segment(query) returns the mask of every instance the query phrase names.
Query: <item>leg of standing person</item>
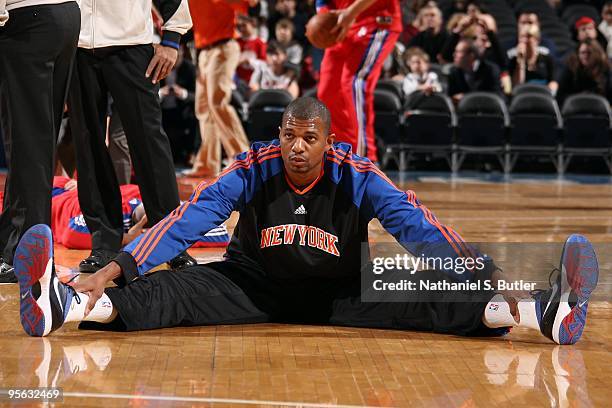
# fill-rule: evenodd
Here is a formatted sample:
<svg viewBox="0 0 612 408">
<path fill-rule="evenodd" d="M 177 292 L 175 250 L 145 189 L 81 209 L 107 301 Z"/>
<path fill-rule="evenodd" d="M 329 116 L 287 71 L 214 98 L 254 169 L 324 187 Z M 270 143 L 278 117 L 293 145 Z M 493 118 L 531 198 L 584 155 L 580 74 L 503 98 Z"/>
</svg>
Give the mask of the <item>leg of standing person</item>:
<svg viewBox="0 0 612 408">
<path fill-rule="evenodd" d="M 375 28 L 369 30 L 367 35 L 360 36 L 356 34 L 351 35 L 346 41 L 354 51 L 346 61 L 342 74 L 341 81 L 344 86 L 350 86 L 350 94 L 351 108 L 347 111 L 353 116 L 355 132 L 352 137 L 356 140 L 356 153 L 377 163 L 376 145 L 374 131 L 374 90 L 381 73 L 382 67 L 386 58 L 392 51 L 399 34 Z"/>
<path fill-rule="evenodd" d="M 3 130 L 8 172 L 5 186 L 4 209 L 0 218 L 0 247 L 2 251 L 2 280 L 15 281 L 11 266 L 15 249 L 21 236 L 30 226 L 40 223 L 50 224 L 52 179 L 54 170 L 54 150 L 59 131 L 80 28 L 79 8 L 75 1 L 61 4 L 41 5 L 18 8 L 11 11 L 9 20 L 4 27 L 0 27 L 0 115 Z"/>
<path fill-rule="evenodd" d="M 357 152 L 357 141 L 356 137 L 357 129 L 356 123 L 354 117 L 350 83 L 339 82 L 343 74 L 345 62 L 350 52 L 345 42 L 344 42 L 333 47 L 326 49 L 321 65 L 320 76 L 320 81 L 317 90 L 317 96 L 329 109 L 331 116 L 331 132 L 335 134 L 337 142 L 345 142 L 351 144 L 353 148 L 353 152 Z"/>
<path fill-rule="evenodd" d="M 139 45 L 125 48 L 106 57 L 102 65 L 102 74 L 107 84 L 122 122 L 128 142 L 130 154 L 150 225 L 156 224 L 179 205 L 178 188 L 169 142 L 161 124 L 161 109 L 158 97 L 158 84 L 153 84 L 144 74 L 153 55 L 153 47 L 149 45 Z"/>
<path fill-rule="evenodd" d="M 248 149 L 248 141 L 238 115 L 230 104 L 233 80 L 233 76 L 237 67 L 240 54 L 239 44 L 233 40 L 204 51 L 200 54 L 199 69 L 200 75 L 204 76 L 199 82 L 203 80 L 202 89 L 197 95 L 196 101 L 198 116 L 202 118 L 200 127 L 202 143 L 194 164 L 193 173 L 210 176 L 216 175 L 220 170 L 220 148 L 218 144 L 222 144 L 229 162 L 238 154 Z M 200 99 L 206 98 L 205 102 Z"/>
<path fill-rule="evenodd" d="M 354 108 L 356 115 L 358 126 L 358 132 L 359 144 L 362 148 L 360 154 L 368 158 L 374 163 L 378 162 L 375 131 L 374 126 L 375 115 L 374 106 L 374 93 L 376 86 L 381 74 L 384 63 L 387 58 L 393 50 L 400 33 L 391 32 L 384 30 L 378 30 L 371 34 L 373 37 L 371 49 L 374 49 L 377 41 L 380 41 L 380 45 L 368 68 L 368 62 L 365 60 L 357 70 L 353 80 Z M 359 39 L 360 43 L 364 44 L 364 39 Z"/>
<path fill-rule="evenodd" d="M 119 115 L 113 104 L 112 111 L 108 125 L 108 147 L 118 181 L 119 185 L 130 184 L 132 172 L 132 166 L 127 138 Z"/>
<path fill-rule="evenodd" d="M 101 66 L 101 74 L 107 85 L 124 128 L 128 143 L 130 155 L 148 219 L 149 225 L 155 225 L 174 210 L 179 204 L 178 186 L 169 140 L 162 127 L 161 107 L 158 96 L 159 84 L 153 84 L 151 79 L 144 77 L 147 67 L 154 54 L 153 46 L 149 44 L 128 47 L 112 53 L 105 58 Z M 196 260 L 184 252 L 168 262 L 173 270 L 196 264 Z M 121 211 L 117 214 L 122 217 Z"/>
<path fill-rule="evenodd" d="M 91 50 L 79 49 L 77 53 L 75 71 L 69 97 L 69 111 L 76 151 L 77 169 L 79 184 L 78 192 L 80 206 L 88 228 L 92 237 L 92 251 L 90 256 L 81 262 L 79 268 L 81 272 L 95 272 L 100 266 L 105 264 L 114 256 L 121 246 L 123 227 L 121 197 L 116 174 L 106 143 L 106 130 L 108 99 L 107 85 L 102 75 L 103 54 L 99 53 L 94 54 Z"/>
<path fill-rule="evenodd" d="M 206 74 L 208 69 L 208 65 L 212 63 L 212 57 L 213 50 L 201 50 L 198 57 L 198 72 L 196 82 L 195 104 L 196 116 L 199 122 L 199 127 L 201 139 L 200 147 L 196 153 L 192 169 L 186 172 L 184 175 L 200 177 L 213 177 L 219 172 L 221 163 L 221 143 L 215 130 L 215 122 L 209 107 L 208 100 L 208 88 L 210 85 L 210 81 Z"/>
</svg>

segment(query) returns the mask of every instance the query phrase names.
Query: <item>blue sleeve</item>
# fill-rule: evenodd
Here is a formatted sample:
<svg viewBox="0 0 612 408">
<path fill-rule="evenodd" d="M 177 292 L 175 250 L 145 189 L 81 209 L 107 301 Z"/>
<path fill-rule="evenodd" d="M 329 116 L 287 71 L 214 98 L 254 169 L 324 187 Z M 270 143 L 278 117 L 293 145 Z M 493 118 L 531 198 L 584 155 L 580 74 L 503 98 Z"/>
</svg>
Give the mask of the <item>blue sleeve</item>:
<svg viewBox="0 0 612 408">
<path fill-rule="evenodd" d="M 182 204 L 143 235 L 128 245 L 124 249 L 115 260 L 122 268 L 124 277 L 128 282 L 152 268 L 170 260 L 199 240 L 206 233 L 228 219 L 233 210 L 240 210 L 261 180 L 257 170 L 257 166 L 253 165 L 253 151 L 237 156 L 237 160 L 216 179 L 209 183 L 204 182 L 200 183 L 189 200 Z"/>
<path fill-rule="evenodd" d="M 459 234 L 449 227 L 441 224 L 431 212 L 417 200 L 414 191 L 400 191 L 380 170 L 376 169 L 367 174 L 367 179 L 364 194 L 364 205 L 368 208 L 372 215 L 377 218 L 385 229 L 407 250 L 416 257 L 433 258 L 443 260 L 452 259 L 453 265 L 457 265 L 456 259 L 465 258 L 458 263 L 460 264 L 469 257 L 475 259 L 480 255 L 463 240 Z M 471 274 L 463 268 L 457 268 L 449 267 L 450 262 L 440 262 L 442 268 L 436 267 L 455 279 L 462 281 L 470 279 Z M 488 266 L 488 261 L 482 257 L 484 263 Z"/>
</svg>

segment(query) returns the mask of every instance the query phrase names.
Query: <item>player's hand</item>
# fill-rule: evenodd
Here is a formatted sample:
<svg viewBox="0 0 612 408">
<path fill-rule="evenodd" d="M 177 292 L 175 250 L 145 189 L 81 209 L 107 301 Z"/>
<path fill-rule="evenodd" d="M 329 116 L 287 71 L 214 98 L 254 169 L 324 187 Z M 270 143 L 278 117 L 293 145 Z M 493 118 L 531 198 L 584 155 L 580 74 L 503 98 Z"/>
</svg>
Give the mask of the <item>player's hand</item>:
<svg viewBox="0 0 612 408">
<path fill-rule="evenodd" d="M 152 83 L 156 83 L 160 80 L 168 76 L 175 64 L 178 57 L 178 51 L 174 48 L 165 46 L 158 44 L 154 44 L 154 55 L 150 62 L 145 74 L 146 78 L 152 77 Z"/>
<path fill-rule="evenodd" d="M 337 14 L 338 18 L 336 26 L 331 30 L 331 34 L 336 37 L 336 41 L 339 42 L 343 41 L 355 19 L 355 16 L 353 16 L 349 9 L 343 9 L 341 10 L 333 10 L 329 12 L 332 13 Z"/>
<path fill-rule="evenodd" d="M 87 303 L 84 316 L 88 315 L 94 307 L 96 303 L 101 297 L 104 292 L 107 282 L 120 276 L 121 274 L 121 267 L 115 262 L 110 262 L 109 264 L 92 275 L 87 278 L 80 277 L 79 280 L 71 285 L 76 292 L 88 295 L 89 299 L 88 303 Z"/>
<path fill-rule="evenodd" d="M 134 226 L 132 226 L 124 236 L 123 240 L 122 245 L 126 245 L 134 240 L 143 233 L 144 228 L 147 224 L 148 220 L 145 214 Z"/>
<path fill-rule="evenodd" d="M 71 179 L 69 181 L 68 180 L 64 186 L 64 189 L 68 191 L 71 191 L 77 188 L 77 180 Z"/>
</svg>

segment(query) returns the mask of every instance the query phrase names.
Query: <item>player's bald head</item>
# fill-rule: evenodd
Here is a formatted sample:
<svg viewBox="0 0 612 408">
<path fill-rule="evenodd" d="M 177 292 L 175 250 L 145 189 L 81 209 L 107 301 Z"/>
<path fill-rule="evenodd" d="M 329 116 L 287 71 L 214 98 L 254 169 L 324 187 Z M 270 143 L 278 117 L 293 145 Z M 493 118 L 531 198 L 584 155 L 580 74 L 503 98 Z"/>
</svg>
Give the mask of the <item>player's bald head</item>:
<svg viewBox="0 0 612 408">
<path fill-rule="evenodd" d="M 303 120 L 311 120 L 320 119 L 322 124 L 324 125 L 325 137 L 329 132 L 331 122 L 330 113 L 327 107 L 320 100 L 310 97 L 302 97 L 294 100 L 288 105 L 284 112 L 282 120 L 283 126 L 289 118 L 293 118 Z"/>
</svg>

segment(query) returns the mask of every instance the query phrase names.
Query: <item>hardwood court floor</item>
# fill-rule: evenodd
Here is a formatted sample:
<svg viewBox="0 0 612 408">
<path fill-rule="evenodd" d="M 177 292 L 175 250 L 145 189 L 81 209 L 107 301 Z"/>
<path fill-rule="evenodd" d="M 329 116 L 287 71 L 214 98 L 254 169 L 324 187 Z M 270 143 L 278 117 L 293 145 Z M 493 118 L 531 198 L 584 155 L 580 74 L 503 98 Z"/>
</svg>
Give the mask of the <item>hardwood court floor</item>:
<svg viewBox="0 0 612 408">
<path fill-rule="evenodd" d="M 550 247 L 559 249 L 565 237 L 572 232 L 582 232 L 598 244 L 601 270 L 599 300 L 590 306 L 588 324 L 582 339 L 576 346 L 556 346 L 537 333 L 519 329 L 502 338 L 466 338 L 415 332 L 290 325 L 217 326 L 167 329 L 133 333 L 81 332 L 71 324 L 46 339 L 29 338 L 22 332 L 18 318 L 18 295 L 16 286 L 0 285 L 0 387 L 62 386 L 66 406 L 246 406 L 271 404 L 296 407 L 348 405 L 415 407 L 425 406 L 454 407 L 608 406 L 612 391 L 612 318 L 610 261 L 612 242 L 612 185 L 526 184 L 414 183 L 402 187 L 414 189 L 422 202 L 433 210 L 441 221 L 454 226 L 470 241 L 534 243 L 528 247 L 538 249 L 537 243 L 556 243 Z M 87 252 L 57 248 L 57 263 L 73 267 Z M 516 264 L 519 273 L 546 278 L 548 271 L 533 271 L 540 256 L 536 253 L 527 264 Z M 371 223 L 372 242 L 384 242 L 390 239 L 377 223 Z M 201 250 L 191 252 L 202 261 L 220 256 L 219 250 Z M 183 180 L 182 194 L 188 194 L 193 185 Z"/>
</svg>

